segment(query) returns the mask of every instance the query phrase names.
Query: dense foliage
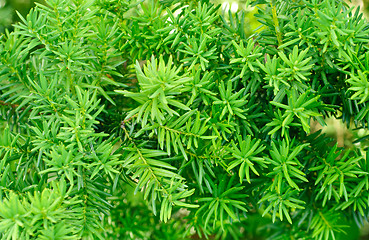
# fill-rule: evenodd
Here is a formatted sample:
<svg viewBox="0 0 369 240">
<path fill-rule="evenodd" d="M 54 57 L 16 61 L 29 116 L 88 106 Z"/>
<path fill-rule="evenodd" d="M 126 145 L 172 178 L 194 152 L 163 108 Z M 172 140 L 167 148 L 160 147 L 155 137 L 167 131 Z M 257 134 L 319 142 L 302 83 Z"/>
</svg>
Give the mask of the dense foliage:
<svg viewBox="0 0 369 240">
<path fill-rule="evenodd" d="M 343 2 L 335 0 L 259 0 L 252 3 L 258 10 L 255 16 L 261 25 L 251 36 L 245 30 L 248 24 L 244 12 L 225 12 L 207 1 L 178 1 L 170 0 L 141 2 L 118 0 L 85 1 L 81 0 L 47 0 L 47 6 L 39 5 L 16 25 L 14 32 L 1 35 L 0 41 L 0 238 L 5 239 L 182 239 L 194 237 L 226 238 L 263 237 L 271 239 L 338 239 L 353 222 L 359 227 L 369 216 L 369 156 L 359 138 L 351 148 L 343 148 L 324 135 L 310 130 L 313 119 L 323 125 L 328 117 L 334 116 L 359 128 L 369 128 L 369 102 L 369 26 L 357 9 L 350 9 Z"/>
</svg>

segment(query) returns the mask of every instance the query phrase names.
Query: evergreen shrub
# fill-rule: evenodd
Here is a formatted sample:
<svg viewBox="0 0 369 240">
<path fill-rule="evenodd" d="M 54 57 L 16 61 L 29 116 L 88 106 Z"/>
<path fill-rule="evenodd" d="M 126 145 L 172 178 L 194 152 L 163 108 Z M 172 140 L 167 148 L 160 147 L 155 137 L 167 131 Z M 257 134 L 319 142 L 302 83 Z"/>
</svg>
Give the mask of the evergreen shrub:
<svg viewBox="0 0 369 240">
<path fill-rule="evenodd" d="M 369 156 L 364 142 L 367 136 L 356 140 L 352 147 L 342 147 L 320 132 L 311 132 L 313 121 L 325 126 L 325 119 L 333 116 L 358 129 L 367 129 L 369 120 L 369 25 L 360 12 L 337 0 L 263 0 L 249 1 L 246 6 L 257 8 L 255 18 L 261 26 L 250 33 L 246 31 L 250 23 L 244 11 L 232 12 L 206 1 L 64 0 L 48 0 L 46 5 L 39 4 L 9 32 L 0 36 L 0 238 L 5 239 L 192 239 L 198 238 L 225 239 L 346 239 L 367 220 L 369 212 Z"/>
</svg>

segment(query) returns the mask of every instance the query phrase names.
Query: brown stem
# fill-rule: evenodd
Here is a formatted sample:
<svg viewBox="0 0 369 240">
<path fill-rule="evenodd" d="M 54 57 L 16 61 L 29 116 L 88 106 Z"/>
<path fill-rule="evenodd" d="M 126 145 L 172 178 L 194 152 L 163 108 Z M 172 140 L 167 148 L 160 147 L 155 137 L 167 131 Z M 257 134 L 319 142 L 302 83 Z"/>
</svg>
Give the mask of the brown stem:
<svg viewBox="0 0 369 240">
<path fill-rule="evenodd" d="M 4 101 L 0 100 L 0 105 L 5 106 L 9 106 L 15 109 L 16 108 L 20 105 L 16 104 L 14 104 L 8 103 Z"/>
</svg>

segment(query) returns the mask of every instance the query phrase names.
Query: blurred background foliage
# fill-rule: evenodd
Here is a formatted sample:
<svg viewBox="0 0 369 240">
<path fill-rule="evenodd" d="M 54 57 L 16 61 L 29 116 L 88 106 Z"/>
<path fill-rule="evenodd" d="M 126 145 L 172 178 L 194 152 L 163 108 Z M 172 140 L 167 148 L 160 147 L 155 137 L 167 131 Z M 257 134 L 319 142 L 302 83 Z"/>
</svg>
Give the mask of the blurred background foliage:
<svg viewBox="0 0 369 240">
<path fill-rule="evenodd" d="M 36 0 L 0 0 L 0 33 L 3 33 L 7 28 L 10 32 L 12 29 L 12 24 L 20 20 L 16 12 L 17 10 L 22 16 L 26 16 L 30 9 L 35 6 L 35 2 L 44 3 L 43 0 L 34 1 Z M 246 17 L 249 21 L 249 24 L 244 25 L 250 32 L 258 26 L 258 23 L 251 17 L 253 14 L 254 8 L 246 8 L 247 0 L 236 0 L 232 1 L 228 0 L 212 0 L 211 2 L 218 4 L 222 4 L 222 9 L 228 11 L 226 10 L 230 9 L 234 12 L 242 8 L 246 13 Z M 365 15 L 368 16 L 369 10 L 369 0 L 346 0 L 350 5 L 354 6 L 359 6 Z"/>
<path fill-rule="evenodd" d="M 22 16 L 26 16 L 30 9 L 35 6 L 35 0 L 0 0 L 0 32 L 4 32 L 7 28 L 10 32 L 12 29 L 12 24 L 20 20 L 16 12 L 17 10 Z M 43 1 L 39 1 L 37 2 L 41 2 Z"/>
<path fill-rule="evenodd" d="M 173 224 L 182 224 L 177 220 L 185 218 L 186 214 L 184 211 L 183 215 L 173 216 L 172 223 L 164 224 L 159 224 L 159 218 L 146 211 L 147 206 L 142 206 L 144 203 L 142 194 L 131 194 L 134 188 L 125 191 L 119 199 L 114 199 L 119 203 L 119 207 L 113 210 L 121 212 L 118 214 L 112 214 L 112 216 L 121 216 L 121 219 L 109 219 L 117 224 L 108 231 L 108 235 L 115 236 L 118 230 L 124 239 L 132 239 L 133 236 L 149 237 L 151 239 L 166 239 L 165 236 L 171 236 L 172 239 L 181 239 L 184 230 L 184 226 L 173 227 Z M 339 146 L 349 148 L 354 144 L 364 144 L 363 149 L 369 145 L 369 131 L 364 129 L 356 130 L 354 123 L 349 129 L 339 120 L 333 118 L 327 121 L 327 126 L 323 128 L 317 123 L 311 122 L 312 132 L 320 130 L 337 141 Z M 16 11 L 23 16 L 26 16 L 30 9 L 35 6 L 36 1 L 44 4 L 44 0 L 0 0 L 0 35 L 6 31 L 13 31 L 12 23 L 13 24 L 20 20 Z M 268 238 L 272 239 L 270 235 L 271 229 L 273 225 L 268 223 L 266 218 L 262 218 L 260 214 L 259 217 L 246 218 L 241 223 L 231 224 L 227 227 L 241 229 L 241 232 L 233 231 L 235 235 L 245 232 L 248 234 L 247 239 L 255 240 Z M 233 12 L 240 10 L 244 11 L 246 16 L 247 24 L 245 24 L 246 32 L 250 33 L 258 27 L 258 22 L 252 17 L 257 9 L 246 7 L 248 1 L 244 0 L 235 1 L 217 0 L 211 0 L 217 4 L 222 4 L 221 11 L 228 11 L 229 8 Z M 344 237 L 347 240 L 357 240 L 361 234 L 361 239 L 369 239 L 369 225 L 363 227 L 360 232 L 355 225 L 346 230 L 349 234 Z M 367 18 L 369 15 L 369 0 L 352 0 L 347 2 L 353 7 L 359 7 Z M 222 233 L 219 230 L 219 236 L 211 236 L 210 239 L 218 239 Z M 171 232 L 171 234 L 162 235 L 163 232 Z M 366 138 L 365 141 L 357 141 L 362 138 Z M 143 215 L 147 219 L 142 219 Z M 126 219 L 130 219 L 129 223 Z M 196 236 L 191 239 L 196 239 Z"/>
</svg>

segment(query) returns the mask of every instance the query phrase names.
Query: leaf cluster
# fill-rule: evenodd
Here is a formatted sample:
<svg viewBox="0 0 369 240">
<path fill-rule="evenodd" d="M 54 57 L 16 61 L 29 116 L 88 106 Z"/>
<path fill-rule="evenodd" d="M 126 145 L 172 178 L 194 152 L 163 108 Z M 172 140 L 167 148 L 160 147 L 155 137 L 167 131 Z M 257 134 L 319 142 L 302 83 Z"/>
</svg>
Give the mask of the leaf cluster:
<svg viewBox="0 0 369 240">
<path fill-rule="evenodd" d="M 14 32 L 0 35 L 0 237 L 4 239 L 143 239 L 158 238 L 162 239 L 206 237 L 239 239 L 252 236 L 257 231 L 248 225 L 255 219 L 263 224 L 262 228 L 267 230 L 256 234 L 271 239 L 335 239 L 344 233 L 346 223 L 355 222 L 359 227 L 369 215 L 369 156 L 366 149 L 354 144 L 350 149 L 339 146 L 322 133 L 310 131 L 313 121 L 325 126 L 326 118 L 333 116 L 360 129 L 368 128 L 369 114 L 368 76 L 369 68 L 369 24 L 358 11 L 337 0 L 258 0 L 249 5 L 257 9 L 255 17 L 261 26 L 251 34 L 247 34 L 245 12 L 228 13 L 208 1 L 118 1 L 48 0 L 46 5 L 40 4 L 16 25 Z"/>
</svg>

